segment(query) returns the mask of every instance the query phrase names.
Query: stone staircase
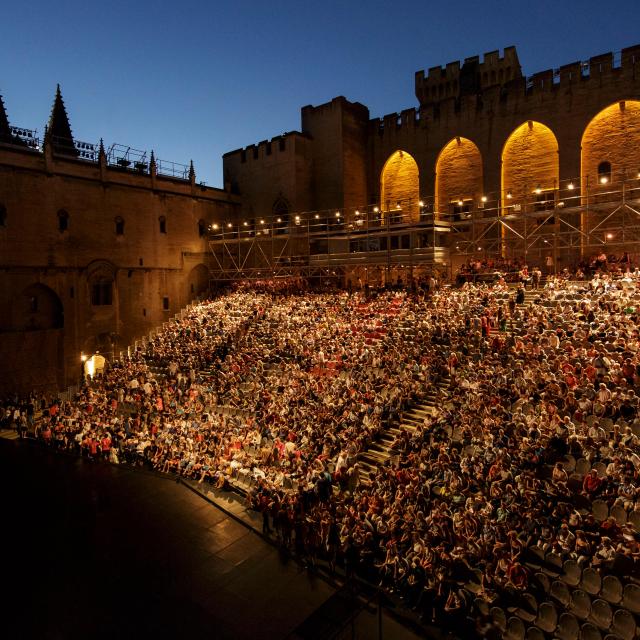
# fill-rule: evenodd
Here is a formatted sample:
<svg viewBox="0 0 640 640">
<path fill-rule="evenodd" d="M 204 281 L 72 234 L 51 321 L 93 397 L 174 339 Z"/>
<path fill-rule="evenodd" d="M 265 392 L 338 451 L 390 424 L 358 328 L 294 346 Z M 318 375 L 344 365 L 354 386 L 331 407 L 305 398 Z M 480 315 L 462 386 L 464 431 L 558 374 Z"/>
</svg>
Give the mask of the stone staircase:
<svg viewBox="0 0 640 640">
<path fill-rule="evenodd" d="M 393 443 L 404 431 L 408 431 L 411 436 L 423 422 L 425 418 L 436 415 L 436 405 L 441 403 L 442 395 L 447 393 L 449 386 L 449 380 L 447 379 L 435 384 L 422 402 L 413 405 L 403 413 L 400 422 L 390 425 L 381 432 L 376 440 L 369 447 L 358 455 L 358 460 L 360 471 L 360 482 L 366 485 L 371 484 L 378 468 L 390 462 L 396 462 L 399 452 L 393 449 Z"/>
</svg>

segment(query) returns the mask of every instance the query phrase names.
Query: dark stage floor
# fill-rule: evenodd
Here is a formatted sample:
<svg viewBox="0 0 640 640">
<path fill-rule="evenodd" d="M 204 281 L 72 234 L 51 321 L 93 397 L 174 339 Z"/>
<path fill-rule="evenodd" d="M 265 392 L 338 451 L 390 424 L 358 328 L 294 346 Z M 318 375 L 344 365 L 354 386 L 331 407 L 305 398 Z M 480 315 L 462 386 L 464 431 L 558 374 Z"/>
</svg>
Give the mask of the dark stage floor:
<svg viewBox="0 0 640 640">
<path fill-rule="evenodd" d="M 175 481 L 109 465 L 94 464 L 27 445 L 0 440 L 0 464 L 2 484 L 2 616 L 1 628 L 3 638 L 71 639 L 76 638 L 216 638 L 285 638 L 335 592 L 330 585 L 302 570 L 294 561 L 284 561 L 279 552 L 261 538 Z"/>
</svg>

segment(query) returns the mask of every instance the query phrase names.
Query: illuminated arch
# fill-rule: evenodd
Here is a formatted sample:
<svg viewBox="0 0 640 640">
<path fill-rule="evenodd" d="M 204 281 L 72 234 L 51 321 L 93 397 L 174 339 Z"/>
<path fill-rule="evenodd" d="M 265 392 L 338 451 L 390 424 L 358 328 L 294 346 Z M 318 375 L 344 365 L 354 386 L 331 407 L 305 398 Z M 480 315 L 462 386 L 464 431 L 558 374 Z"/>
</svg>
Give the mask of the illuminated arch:
<svg viewBox="0 0 640 640">
<path fill-rule="evenodd" d="M 404 215 L 408 215 L 410 220 L 419 220 L 419 202 L 420 198 L 419 187 L 419 173 L 418 166 L 414 158 L 407 151 L 397 150 L 387 160 L 382 170 L 380 179 L 381 209 L 385 211 L 393 211 L 400 207 Z"/>
<path fill-rule="evenodd" d="M 627 177 L 635 178 L 640 170 L 640 100 L 627 100 L 614 103 L 602 110 L 589 122 L 583 134 L 581 144 L 581 182 L 584 188 L 588 185 L 589 191 L 607 189 L 607 183 L 619 181 L 626 172 Z"/>
<path fill-rule="evenodd" d="M 511 133 L 503 148 L 502 157 L 502 201 L 505 206 L 511 202 L 515 204 L 520 203 L 527 198 L 530 202 L 536 189 L 541 189 L 543 193 L 556 189 L 559 181 L 559 149 L 556 137 L 548 127 L 538 122 L 529 121 L 522 124 Z"/>
<path fill-rule="evenodd" d="M 482 156 L 480 150 L 471 140 L 457 136 L 442 148 L 436 162 L 436 211 L 444 213 L 448 211 L 450 203 L 459 200 L 464 202 L 477 200 L 483 195 L 483 175 Z"/>
</svg>

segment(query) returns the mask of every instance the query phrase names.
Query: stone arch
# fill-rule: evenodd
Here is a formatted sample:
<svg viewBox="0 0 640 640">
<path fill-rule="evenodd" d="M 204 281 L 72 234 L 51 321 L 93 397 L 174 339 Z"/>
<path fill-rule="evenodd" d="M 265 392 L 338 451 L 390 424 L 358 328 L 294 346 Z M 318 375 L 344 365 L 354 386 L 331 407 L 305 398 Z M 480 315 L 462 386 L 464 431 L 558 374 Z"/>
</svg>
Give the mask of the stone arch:
<svg viewBox="0 0 640 640">
<path fill-rule="evenodd" d="M 190 270 L 187 280 L 188 292 L 188 298 L 191 299 L 200 296 L 208 291 L 210 275 L 209 270 L 206 265 L 200 263 Z"/>
<path fill-rule="evenodd" d="M 556 136 L 551 129 L 542 123 L 530 120 L 517 127 L 509 136 L 503 148 L 501 174 L 503 207 L 512 204 L 520 204 L 525 200 L 533 201 L 535 193 L 545 198 L 547 192 L 555 190 L 558 186 L 559 178 L 559 148 Z"/>
<path fill-rule="evenodd" d="M 14 300 L 12 307 L 12 326 L 14 330 L 23 331 L 32 331 L 58 329 L 64 328 L 64 307 L 58 295 L 50 288 L 40 283 L 34 283 L 25 288 Z"/>
<path fill-rule="evenodd" d="M 389 156 L 382 169 L 380 178 L 381 208 L 387 215 L 396 211 L 401 211 L 405 221 L 412 220 L 416 222 L 419 218 L 419 203 L 420 199 L 419 184 L 419 169 L 415 160 L 408 152 L 401 150 L 397 150 Z"/>
<path fill-rule="evenodd" d="M 640 100 L 626 100 L 614 103 L 597 113 L 586 127 L 581 140 L 581 182 L 584 194 L 586 188 L 597 191 L 611 188 L 606 185 L 610 182 L 618 182 L 626 175 L 629 179 L 638 176 L 640 169 Z M 600 182 L 603 176 L 608 178 L 605 182 Z"/>
<path fill-rule="evenodd" d="M 456 137 L 444 146 L 438 156 L 436 163 L 436 212 L 450 213 L 450 203 L 460 201 L 469 202 L 477 201 L 483 194 L 483 166 L 481 152 L 475 143 L 466 138 Z"/>
</svg>

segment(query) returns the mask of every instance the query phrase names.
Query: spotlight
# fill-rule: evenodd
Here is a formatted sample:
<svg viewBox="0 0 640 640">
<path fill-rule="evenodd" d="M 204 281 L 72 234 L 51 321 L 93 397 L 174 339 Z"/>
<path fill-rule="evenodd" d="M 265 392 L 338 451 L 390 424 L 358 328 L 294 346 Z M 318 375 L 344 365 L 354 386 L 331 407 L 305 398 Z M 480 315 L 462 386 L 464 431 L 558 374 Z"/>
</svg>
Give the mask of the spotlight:
<svg viewBox="0 0 640 640">
<path fill-rule="evenodd" d="M 513 195 L 512 197 L 512 192 L 510 191 L 508 191 L 506 195 L 507 200 L 508 199 L 512 199 Z"/>
<path fill-rule="evenodd" d="M 603 185 L 608 183 L 608 178 L 607 176 L 604 176 L 600 177 L 600 183 L 603 184 Z"/>
<path fill-rule="evenodd" d="M 248 226 L 248 222 L 246 221 L 244 221 L 243 224 L 243 226 L 246 226 L 244 227 Z"/>
<path fill-rule="evenodd" d="M 486 203 L 488 199 L 487 196 L 483 195 L 481 198 L 481 202 Z"/>
<path fill-rule="evenodd" d="M 336 218 L 340 218 L 340 214 L 341 216 L 340 212 L 336 212 L 335 215 Z"/>
<path fill-rule="evenodd" d="M 279 223 L 283 222 L 282 221 L 282 220 L 279 216 L 276 221 Z"/>
<path fill-rule="evenodd" d="M 260 222 L 260 224 L 265 224 L 265 223 L 264 219 L 261 219 Z"/>
<path fill-rule="evenodd" d="M 542 190 L 540 186 L 537 186 L 534 193 L 538 195 L 542 193 Z"/>
<path fill-rule="evenodd" d="M 606 236 L 607 239 L 609 240 L 613 239 L 614 235 L 611 233 L 607 233 Z"/>
<path fill-rule="evenodd" d="M 214 223 L 212 226 L 214 230 L 217 230 L 219 227 L 217 223 Z"/>
<path fill-rule="evenodd" d="M 573 182 L 570 182 L 567 187 L 569 190 L 573 190 L 575 187 Z"/>
<path fill-rule="evenodd" d="M 319 214 L 315 214 L 314 218 L 316 219 L 316 220 L 320 218 Z"/>
<path fill-rule="evenodd" d="M 460 206 L 463 206 L 464 203 L 462 199 L 459 199 L 457 203 L 459 207 Z"/>
<path fill-rule="evenodd" d="M 228 228 L 232 228 L 233 224 L 232 226 L 232 223 L 228 223 L 227 226 Z"/>
<path fill-rule="evenodd" d="M 419 207 L 424 207 L 424 201 L 420 200 L 419 203 Z"/>
<path fill-rule="evenodd" d="M 374 214 L 379 212 L 379 207 L 375 206 L 373 209 Z M 640 178 L 640 173 L 639 176 Z"/>
</svg>

